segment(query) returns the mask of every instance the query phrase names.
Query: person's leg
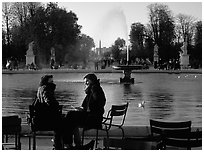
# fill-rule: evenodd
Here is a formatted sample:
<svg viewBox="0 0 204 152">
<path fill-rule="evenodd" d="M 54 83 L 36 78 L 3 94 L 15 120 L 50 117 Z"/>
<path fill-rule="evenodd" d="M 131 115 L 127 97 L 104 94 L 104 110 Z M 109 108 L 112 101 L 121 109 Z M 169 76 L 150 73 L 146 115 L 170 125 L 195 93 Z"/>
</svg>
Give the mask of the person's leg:
<svg viewBox="0 0 204 152">
<path fill-rule="evenodd" d="M 54 128 L 55 128 L 54 131 L 54 147 L 56 150 L 60 150 L 63 149 L 63 144 L 62 135 L 63 131 L 62 133 L 63 122 L 63 118 L 60 116 L 54 117 L 53 115 L 52 119 L 53 117 L 53 121 L 55 119 L 54 123 L 55 121 Z"/>
<path fill-rule="evenodd" d="M 63 129 L 64 131 L 63 136 L 64 134 L 63 140 L 64 138 L 64 143 L 69 145 L 72 146 L 73 140 L 73 135 L 77 136 L 76 137 L 76 143 L 74 144 L 78 144 L 80 140 L 79 130 L 76 130 L 80 124 L 84 121 L 85 114 L 83 112 L 71 111 L 73 112 L 68 112 L 66 117 L 64 121 L 64 129 Z"/>
<path fill-rule="evenodd" d="M 55 131 L 54 132 L 54 146 L 55 150 L 62 150 L 63 148 L 63 143 L 61 133 L 61 132 L 57 130 Z"/>
</svg>

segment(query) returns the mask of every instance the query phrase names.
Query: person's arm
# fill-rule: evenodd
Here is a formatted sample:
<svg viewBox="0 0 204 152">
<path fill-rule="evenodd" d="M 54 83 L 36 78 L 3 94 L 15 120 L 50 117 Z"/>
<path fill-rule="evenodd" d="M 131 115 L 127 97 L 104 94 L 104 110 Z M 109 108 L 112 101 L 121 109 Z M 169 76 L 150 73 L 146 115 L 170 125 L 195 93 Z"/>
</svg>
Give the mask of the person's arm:
<svg viewBox="0 0 204 152">
<path fill-rule="evenodd" d="M 106 103 L 104 103 L 106 99 L 105 98 L 103 91 L 103 90 L 98 89 L 100 88 L 93 88 L 92 91 L 92 95 L 94 102 L 94 104 L 98 107 L 104 107 L 104 104 Z"/>
<path fill-rule="evenodd" d="M 49 106 L 54 99 L 55 99 L 53 94 L 54 93 L 50 91 L 46 89 L 45 89 L 42 94 L 45 104 L 46 102 Z"/>
</svg>

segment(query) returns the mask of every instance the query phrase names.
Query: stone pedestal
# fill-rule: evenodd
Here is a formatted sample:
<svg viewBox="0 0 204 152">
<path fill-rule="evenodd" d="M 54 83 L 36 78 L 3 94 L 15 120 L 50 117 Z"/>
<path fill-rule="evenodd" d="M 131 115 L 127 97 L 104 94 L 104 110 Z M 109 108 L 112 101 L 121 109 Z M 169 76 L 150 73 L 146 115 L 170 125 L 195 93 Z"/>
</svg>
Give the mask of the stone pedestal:
<svg viewBox="0 0 204 152">
<path fill-rule="evenodd" d="M 188 68 L 189 64 L 189 55 L 181 55 L 181 63 L 180 61 L 181 65 L 181 68 L 185 69 Z"/>
<path fill-rule="evenodd" d="M 120 78 L 120 83 L 134 83 L 134 78 L 131 78 L 131 70 L 130 70 L 127 69 L 123 71 L 124 75 L 124 77 L 122 78 Z"/>
<path fill-rule="evenodd" d="M 118 66 L 113 66 L 114 69 L 119 70 L 123 70 L 124 77 L 122 78 L 120 78 L 120 83 L 128 83 L 131 84 L 129 83 L 133 84 L 134 82 L 134 78 L 131 78 L 132 69 L 133 70 L 139 70 L 143 68 L 143 66 L 141 65 L 122 65 Z"/>
<path fill-rule="evenodd" d="M 31 65 L 33 63 L 35 66 L 35 56 L 30 56 L 26 55 L 26 65 Z"/>
</svg>

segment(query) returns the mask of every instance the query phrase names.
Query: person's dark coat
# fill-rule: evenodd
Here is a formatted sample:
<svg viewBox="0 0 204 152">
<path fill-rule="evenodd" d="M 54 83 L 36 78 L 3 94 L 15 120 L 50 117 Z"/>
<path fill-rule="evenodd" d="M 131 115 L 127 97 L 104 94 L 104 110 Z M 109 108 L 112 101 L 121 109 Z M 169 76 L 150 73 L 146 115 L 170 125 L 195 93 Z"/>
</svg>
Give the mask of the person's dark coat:
<svg viewBox="0 0 204 152">
<path fill-rule="evenodd" d="M 59 104 L 55 97 L 54 91 L 56 86 L 52 83 L 49 84 L 41 86 L 38 88 L 37 97 L 40 104 L 37 105 L 39 106 L 35 108 L 38 116 L 37 120 L 39 121 L 39 124 L 46 126 L 50 126 L 50 128 L 55 128 L 57 127 L 57 123 L 60 121 Z"/>
<path fill-rule="evenodd" d="M 88 111 L 88 116 L 86 121 L 88 126 L 96 123 L 99 123 L 99 125 L 102 121 L 104 112 L 104 108 L 106 101 L 105 95 L 101 87 L 99 82 L 98 82 L 90 86 L 89 90 L 87 90 L 87 94 L 82 104 L 82 108 L 83 107 L 85 111 Z"/>
</svg>

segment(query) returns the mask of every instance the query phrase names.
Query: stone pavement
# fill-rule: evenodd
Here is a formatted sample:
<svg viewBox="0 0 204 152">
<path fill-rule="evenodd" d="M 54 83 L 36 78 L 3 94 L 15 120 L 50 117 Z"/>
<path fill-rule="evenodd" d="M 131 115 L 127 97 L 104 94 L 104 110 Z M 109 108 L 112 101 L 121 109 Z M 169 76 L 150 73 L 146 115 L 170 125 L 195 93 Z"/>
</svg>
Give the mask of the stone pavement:
<svg viewBox="0 0 204 152">
<path fill-rule="evenodd" d="M 150 131 L 148 126 L 124 126 L 125 137 L 130 138 L 128 137 L 141 139 L 145 138 L 148 138 L 150 135 Z M 53 132 L 43 132 L 39 134 L 44 135 L 42 136 L 37 136 L 36 141 L 36 149 L 39 150 L 52 150 L 53 148 Z M 23 137 L 21 137 L 21 149 L 24 150 L 29 150 L 29 138 L 25 136 L 30 132 L 28 125 L 22 125 L 22 131 Z M 96 131 L 97 130 L 90 130 L 86 132 L 85 133 L 85 144 L 92 140 L 93 139 L 95 139 Z M 111 129 L 109 132 L 110 139 L 111 138 L 115 138 L 120 139 L 122 134 L 120 129 L 116 128 L 117 129 Z M 106 133 L 103 131 L 99 131 L 99 143 L 98 148 L 102 149 L 104 148 L 103 144 L 103 140 L 105 136 L 106 138 Z M 144 145 L 148 147 L 143 147 L 144 149 L 148 149 L 151 147 L 150 142 L 137 140 L 135 144 L 138 144 L 138 146 Z M 197 129 L 202 130 L 202 127 L 194 127 L 193 126 L 192 131 L 194 131 Z M 201 149 L 201 147 L 197 148 L 195 149 Z M 31 150 L 32 148 L 32 142 L 31 144 Z"/>
</svg>

